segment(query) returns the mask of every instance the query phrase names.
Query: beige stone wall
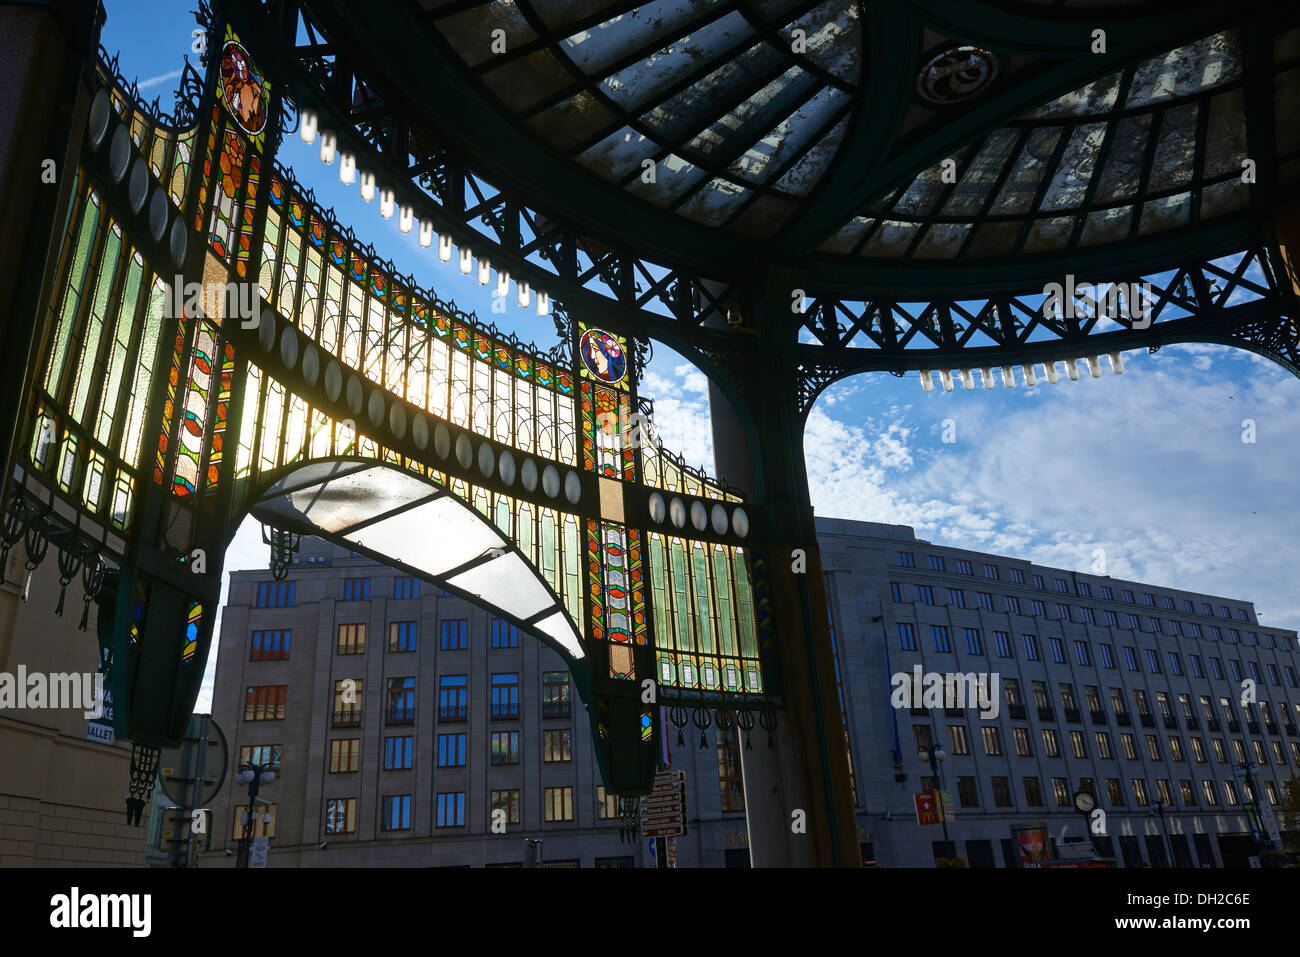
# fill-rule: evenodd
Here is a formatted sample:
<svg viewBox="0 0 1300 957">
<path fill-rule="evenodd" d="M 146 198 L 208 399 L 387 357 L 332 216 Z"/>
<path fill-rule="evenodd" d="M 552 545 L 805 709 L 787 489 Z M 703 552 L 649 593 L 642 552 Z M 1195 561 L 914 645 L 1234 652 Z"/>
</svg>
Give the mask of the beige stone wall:
<svg viewBox="0 0 1300 957">
<path fill-rule="evenodd" d="M 149 807 L 137 828 L 126 824 L 125 805 L 129 781 L 130 748 L 123 744 L 106 745 L 86 740 L 88 722 L 80 709 L 0 709 L 0 867 L 31 866 L 144 866 Z M 15 675 L 20 664 L 32 672 L 95 672 L 98 661 L 95 607 L 91 607 L 87 631 L 78 630 L 83 596 L 79 577 L 68 586 L 63 617 L 54 615 L 59 590 L 57 566 L 53 548 L 33 576 L 26 603 L 20 597 L 26 574 L 24 548 L 20 545 L 11 551 L 0 592 L 0 671 Z"/>
</svg>

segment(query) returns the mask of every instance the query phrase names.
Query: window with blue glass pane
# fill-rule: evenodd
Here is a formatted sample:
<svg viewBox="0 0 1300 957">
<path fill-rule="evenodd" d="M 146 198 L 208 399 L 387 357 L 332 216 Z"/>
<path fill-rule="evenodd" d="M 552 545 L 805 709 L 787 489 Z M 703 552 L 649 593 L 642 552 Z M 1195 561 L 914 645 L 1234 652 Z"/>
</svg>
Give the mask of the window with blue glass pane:
<svg viewBox="0 0 1300 957">
<path fill-rule="evenodd" d="M 441 622 L 441 631 L 440 650 L 466 650 L 468 641 L 468 619 L 446 619 Z"/>
<path fill-rule="evenodd" d="M 413 765 L 413 736 L 400 736 L 385 738 L 385 755 L 384 770 L 393 770 L 410 769 Z"/>
<path fill-rule="evenodd" d="M 503 719 L 517 718 L 519 711 L 519 673 L 493 673 L 491 681 L 491 717 Z"/>
<path fill-rule="evenodd" d="M 491 623 L 491 648 L 513 648 L 518 647 L 518 628 L 506 620 L 494 618 Z"/>
</svg>

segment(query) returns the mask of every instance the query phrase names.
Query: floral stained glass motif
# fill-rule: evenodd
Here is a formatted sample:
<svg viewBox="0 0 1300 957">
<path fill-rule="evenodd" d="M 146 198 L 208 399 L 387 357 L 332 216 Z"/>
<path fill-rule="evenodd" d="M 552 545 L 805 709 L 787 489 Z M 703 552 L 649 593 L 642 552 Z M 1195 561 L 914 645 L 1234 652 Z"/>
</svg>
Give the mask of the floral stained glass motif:
<svg viewBox="0 0 1300 957">
<path fill-rule="evenodd" d="M 157 444 L 153 477 L 154 484 L 158 485 L 162 484 L 171 443 L 171 425 L 174 421 L 175 401 L 181 378 L 181 365 L 186 343 L 186 316 L 182 313 L 178 322 L 166 396 L 164 403 L 162 430 Z"/>
<path fill-rule="evenodd" d="M 213 382 L 213 360 L 216 342 L 214 328 L 205 323 L 198 329 L 177 433 L 179 441 L 172 490 L 179 497 L 189 497 L 195 495 L 200 485 L 199 475 L 204 451 L 204 439 L 208 404 Z"/>
<path fill-rule="evenodd" d="M 218 95 L 239 127 L 252 138 L 258 150 L 262 150 L 270 101 L 270 87 L 231 28 L 227 26 L 221 57 Z"/>
</svg>

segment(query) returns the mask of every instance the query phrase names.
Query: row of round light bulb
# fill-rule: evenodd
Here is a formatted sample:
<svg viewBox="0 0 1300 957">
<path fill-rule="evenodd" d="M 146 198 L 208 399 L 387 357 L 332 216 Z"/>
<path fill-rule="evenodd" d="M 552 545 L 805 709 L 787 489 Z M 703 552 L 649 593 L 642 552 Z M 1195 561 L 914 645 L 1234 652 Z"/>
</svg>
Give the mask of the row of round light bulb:
<svg viewBox="0 0 1300 957">
<path fill-rule="evenodd" d="M 1025 385 L 1032 388 L 1039 383 L 1035 363 L 1020 365 Z M 1016 386 L 1015 366 L 1005 365 L 1000 367 L 1001 380 L 1008 389 Z M 974 369 L 959 369 L 958 374 L 963 388 L 969 391 L 975 388 Z M 1056 384 L 1060 379 L 1056 361 L 1042 363 L 1048 383 Z M 990 367 L 978 369 L 985 389 L 995 389 L 995 371 Z M 939 370 L 940 381 L 943 391 L 950 392 L 954 390 L 954 378 L 951 370 Z M 1100 378 L 1102 373 L 1099 356 L 1084 357 L 1092 378 Z M 1124 370 L 1122 356 L 1118 351 L 1106 355 L 1115 374 L 1122 374 Z M 933 370 L 921 370 L 920 375 L 922 387 L 927 393 L 934 390 Z M 1076 359 L 1063 360 L 1069 380 L 1077 381 L 1080 377 Z"/>
<path fill-rule="evenodd" d="M 400 232 L 410 234 L 416 226 L 413 208 L 405 203 L 397 207 L 392 189 L 377 188 L 373 172 L 357 169 L 355 155 L 349 151 L 338 152 L 336 133 L 328 130 L 318 130 L 318 117 L 315 111 L 305 109 L 300 116 L 300 136 L 308 146 L 316 140 L 319 131 L 321 162 L 331 166 L 338 158 L 340 182 L 350 186 L 359 179 L 361 199 L 368 203 L 379 197 L 380 216 L 390 220 L 396 210 Z M 456 255 L 461 273 L 468 275 L 475 271 L 474 253 L 470 247 L 457 248 L 449 234 L 435 234 L 432 221 L 420 220 L 418 240 L 422 247 L 429 248 L 437 241 L 439 261 L 448 262 Z M 490 283 L 492 268 L 489 260 L 481 255 L 477 260 L 477 282 L 484 287 Z M 518 306 L 527 309 L 533 296 L 528 281 L 516 280 Z M 497 269 L 495 295 L 504 298 L 509 294 L 510 278 L 508 271 Z M 537 316 L 547 316 L 550 310 L 549 293 L 538 289 L 536 308 Z"/>
</svg>

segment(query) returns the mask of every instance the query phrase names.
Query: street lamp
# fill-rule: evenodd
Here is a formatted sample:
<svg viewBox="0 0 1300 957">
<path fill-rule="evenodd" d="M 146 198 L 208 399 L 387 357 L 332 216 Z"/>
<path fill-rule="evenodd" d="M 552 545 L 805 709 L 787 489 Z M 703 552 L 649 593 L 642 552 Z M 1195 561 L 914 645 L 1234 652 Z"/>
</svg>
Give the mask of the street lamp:
<svg viewBox="0 0 1300 957">
<path fill-rule="evenodd" d="M 258 792 L 260 785 L 272 783 L 276 777 L 271 764 L 258 765 L 249 763 L 235 776 L 235 783 L 249 786 L 249 801 L 244 823 L 244 832 L 240 842 L 241 866 L 247 868 L 248 866 L 253 824 Z"/>
<path fill-rule="evenodd" d="M 1169 841 L 1165 819 L 1165 809 L 1174 807 L 1172 805 L 1166 804 L 1161 797 L 1157 801 L 1149 813 L 1153 816 L 1159 815 L 1162 837 L 1168 855 L 1166 867 L 1173 867 L 1173 858 L 1172 847 Z"/>
<path fill-rule="evenodd" d="M 940 763 L 946 760 L 947 755 L 941 745 L 936 745 L 932 748 L 921 747 L 917 753 L 918 761 L 929 764 L 939 782 L 941 789 L 946 789 L 946 784 L 941 771 Z M 945 809 L 940 801 L 940 818 L 943 831 L 945 845 L 950 844 Z M 932 732 L 937 740 L 937 733 L 932 728 Z"/>
</svg>

